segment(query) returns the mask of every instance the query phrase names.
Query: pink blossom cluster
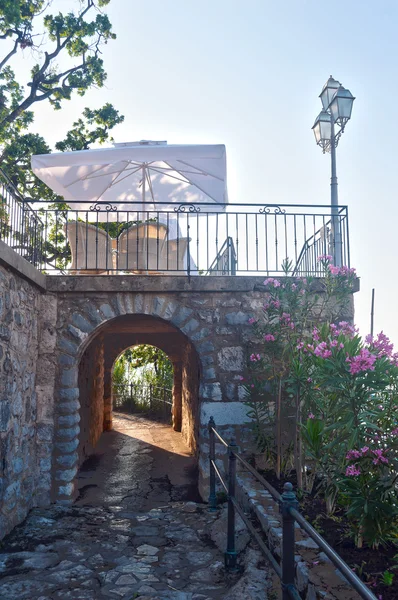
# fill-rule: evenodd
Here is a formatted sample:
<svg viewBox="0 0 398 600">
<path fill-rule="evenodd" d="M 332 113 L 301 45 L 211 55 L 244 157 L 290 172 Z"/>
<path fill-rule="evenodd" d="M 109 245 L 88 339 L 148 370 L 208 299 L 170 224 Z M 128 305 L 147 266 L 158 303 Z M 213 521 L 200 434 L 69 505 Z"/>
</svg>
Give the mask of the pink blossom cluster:
<svg viewBox="0 0 398 600">
<path fill-rule="evenodd" d="M 347 466 L 345 474 L 347 476 L 355 477 L 360 475 L 361 473 L 360 469 L 358 466 L 354 465 L 351 465 Z"/>
<path fill-rule="evenodd" d="M 273 308 L 279 309 L 281 304 L 279 300 L 277 299 L 271 299 L 268 297 L 263 306 L 263 308 L 265 311 L 269 309 L 271 307 L 275 307 Z"/>
<path fill-rule="evenodd" d="M 371 455 L 375 456 L 372 461 L 374 465 L 378 465 L 382 463 L 387 464 L 389 459 L 383 454 L 388 450 L 382 449 L 370 450 L 369 446 L 365 446 L 358 450 L 353 449 L 347 452 L 346 457 L 347 460 L 356 460 Z M 350 465 L 355 467 L 355 465 Z"/>
<path fill-rule="evenodd" d="M 359 458 L 361 458 L 367 454 L 369 450 L 369 447 L 365 446 L 358 450 L 350 450 L 346 455 L 346 459 L 349 460 L 355 460 Z"/>
<path fill-rule="evenodd" d="M 312 419 L 311 420 L 315 419 L 315 416 L 311 411 L 308 415 L 308 419 Z"/>
<path fill-rule="evenodd" d="M 372 354 L 367 348 L 362 348 L 357 356 L 349 357 L 346 358 L 346 362 L 350 364 L 350 374 L 354 375 L 364 371 L 373 371 L 375 368 L 376 355 Z"/>
<path fill-rule="evenodd" d="M 346 266 L 339 267 L 329 264 L 328 267 L 331 274 L 335 276 L 350 277 L 356 277 L 356 269 L 354 268 L 350 268 Z"/>
<path fill-rule="evenodd" d="M 328 358 L 332 356 L 332 351 L 328 348 L 328 344 L 326 342 L 322 342 L 318 344 L 318 345 L 314 350 L 314 354 L 319 357 L 322 358 Z"/>
<path fill-rule="evenodd" d="M 260 354 L 254 354 L 254 353 L 250 355 L 250 361 L 252 362 L 256 362 L 261 360 L 261 358 Z"/>
<path fill-rule="evenodd" d="M 249 324 L 253 324 L 257 322 L 255 318 L 254 317 L 250 317 L 252 318 L 249 318 L 248 322 Z"/>
<path fill-rule="evenodd" d="M 281 284 L 278 279 L 272 278 L 267 278 L 263 283 L 264 286 L 268 286 L 269 285 L 275 288 L 277 288 L 281 286 Z"/>
<path fill-rule="evenodd" d="M 387 464 L 388 462 L 388 458 L 383 455 L 383 451 L 384 453 L 386 451 L 382 449 L 375 449 L 377 450 L 372 450 L 372 453 L 375 457 L 372 462 L 376 465 L 383 463 Z"/>
<path fill-rule="evenodd" d="M 264 340 L 267 342 L 274 342 L 275 340 L 275 339 L 274 335 L 270 334 L 265 334 L 264 336 Z"/>
<path fill-rule="evenodd" d="M 352 339 L 356 334 L 358 332 L 358 328 L 350 324 L 346 321 L 340 321 L 337 325 L 332 323 L 330 326 L 331 332 L 333 337 L 337 337 L 341 334 Z"/>
<path fill-rule="evenodd" d="M 332 255 L 324 254 L 325 255 L 321 255 L 317 258 L 317 262 L 329 262 L 329 263 L 333 260 L 333 256 Z"/>
<path fill-rule="evenodd" d="M 366 336 L 365 340 L 366 342 L 378 356 L 385 356 L 392 359 L 393 353 L 394 345 L 386 335 L 381 331 L 375 339 L 370 335 Z"/>
<path fill-rule="evenodd" d="M 288 313 L 283 312 L 281 318 L 280 317 L 281 324 L 286 326 L 293 330 L 295 328 L 295 324 L 294 323 L 291 319 L 291 315 Z"/>
</svg>

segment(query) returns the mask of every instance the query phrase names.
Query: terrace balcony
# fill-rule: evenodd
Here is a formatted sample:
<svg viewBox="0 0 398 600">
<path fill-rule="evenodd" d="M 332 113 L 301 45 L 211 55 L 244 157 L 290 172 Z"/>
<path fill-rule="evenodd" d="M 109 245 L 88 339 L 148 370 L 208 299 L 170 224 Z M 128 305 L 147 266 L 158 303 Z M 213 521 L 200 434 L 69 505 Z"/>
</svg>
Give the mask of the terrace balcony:
<svg viewBox="0 0 398 600">
<path fill-rule="evenodd" d="M 116 274 L 147 275 L 209 276 L 282 275 L 288 264 L 290 274 L 298 276 L 322 276 L 323 270 L 318 260 L 321 255 L 333 255 L 335 264 L 350 266 L 348 210 L 345 205 L 332 212 L 329 205 L 310 205 L 242 203 L 226 205 L 224 212 L 214 212 L 214 207 L 206 204 L 177 204 L 173 210 L 158 203 L 149 210 L 120 210 L 117 202 L 79 203 L 79 210 L 55 208 L 47 203 L 32 203 L 21 197 L 17 190 L 4 174 L 0 172 L 0 239 L 39 270 L 49 275 L 112 275 Z"/>
</svg>

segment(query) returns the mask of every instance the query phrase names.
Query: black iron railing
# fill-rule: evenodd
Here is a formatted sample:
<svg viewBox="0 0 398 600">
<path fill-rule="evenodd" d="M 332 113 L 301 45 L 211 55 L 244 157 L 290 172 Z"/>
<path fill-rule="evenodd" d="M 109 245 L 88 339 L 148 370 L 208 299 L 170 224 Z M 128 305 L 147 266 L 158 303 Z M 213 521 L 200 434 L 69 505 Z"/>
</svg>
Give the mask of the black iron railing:
<svg viewBox="0 0 398 600">
<path fill-rule="evenodd" d="M 125 210 L 125 203 L 92 203 L 82 202 L 69 209 L 53 208 L 47 203 L 35 203 L 35 208 L 18 195 L 17 190 L 0 174 L 0 239 L 37 267 L 49 273 L 91 274 L 116 273 L 191 275 L 277 275 L 283 273 L 282 264 L 290 261 L 291 272 L 296 275 L 322 275 L 322 268 L 317 258 L 325 253 L 339 258 L 340 264 L 350 266 L 350 257 L 347 207 L 343 206 L 332 214 L 330 206 L 312 205 L 287 205 L 231 204 L 227 205 L 201 204 L 180 204 L 170 210 L 170 204 L 158 203 L 154 206 L 133 206 L 134 210 Z"/>
<path fill-rule="evenodd" d="M 45 263 L 54 266 L 53 259 L 49 253 L 46 253 L 45 244 L 45 226 L 37 211 L 32 208 L 30 204 L 21 197 L 17 189 L 14 185 L 4 173 L 0 171 L 0 240 L 4 242 L 38 269 L 42 269 Z"/>
<path fill-rule="evenodd" d="M 227 546 L 225 554 L 225 563 L 227 569 L 235 569 L 237 564 L 237 556 L 235 541 L 235 513 L 237 512 L 244 522 L 249 532 L 256 541 L 266 558 L 281 581 L 283 596 L 283 600 L 301 600 L 295 581 L 295 521 L 309 535 L 343 575 L 351 587 L 365 600 L 377 600 L 374 595 L 332 548 L 316 531 L 298 511 L 298 502 L 292 484 L 286 482 L 282 496 L 245 460 L 239 455 L 235 440 L 227 443 L 217 431 L 214 420 L 211 416 L 208 424 L 209 438 L 210 485 L 209 502 L 209 510 L 217 510 L 216 478 L 218 478 L 227 495 L 228 501 L 227 530 Z M 279 562 L 256 529 L 237 500 L 235 491 L 236 483 L 236 460 L 261 483 L 279 505 L 282 518 L 282 562 Z M 221 473 L 216 463 L 216 440 L 228 449 L 228 473 L 227 477 Z"/>
<path fill-rule="evenodd" d="M 152 384 L 146 384 L 130 382 L 126 384 L 113 384 L 113 408 L 116 410 L 121 410 L 129 412 L 142 412 L 156 415 L 167 421 L 171 420 L 172 408 L 172 390 L 163 386 Z"/>
</svg>

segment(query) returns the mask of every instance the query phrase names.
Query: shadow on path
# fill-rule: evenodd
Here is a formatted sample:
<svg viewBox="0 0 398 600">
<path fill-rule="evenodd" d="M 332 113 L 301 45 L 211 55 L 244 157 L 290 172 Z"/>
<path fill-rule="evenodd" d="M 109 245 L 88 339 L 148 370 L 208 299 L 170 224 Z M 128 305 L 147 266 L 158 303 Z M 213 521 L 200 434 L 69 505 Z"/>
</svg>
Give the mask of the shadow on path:
<svg viewBox="0 0 398 600">
<path fill-rule="evenodd" d="M 142 416 L 119 413 L 114 413 L 114 431 L 103 433 L 93 454 L 83 463 L 78 476 L 79 496 L 75 504 L 82 506 L 118 506 L 143 511 L 164 506 L 171 502 L 179 500 L 201 502 L 197 489 L 197 465 L 195 457 L 191 456 L 180 434 L 174 431 L 167 425 L 152 421 Z"/>
</svg>

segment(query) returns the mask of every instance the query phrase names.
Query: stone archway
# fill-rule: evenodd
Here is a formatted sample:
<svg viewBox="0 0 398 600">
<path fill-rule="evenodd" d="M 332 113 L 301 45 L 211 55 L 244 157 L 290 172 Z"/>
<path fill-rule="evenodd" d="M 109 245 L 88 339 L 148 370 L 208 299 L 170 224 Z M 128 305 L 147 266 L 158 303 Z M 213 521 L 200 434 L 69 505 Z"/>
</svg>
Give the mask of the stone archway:
<svg viewBox="0 0 398 600">
<path fill-rule="evenodd" d="M 112 418 L 111 372 L 114 361 L 121 352 L 130 346 L 143 343 L 155 345 L 168 355 L 173 365 L 174 377 L 173 428 L 181 433 L 190 450 L 196 454 L 199 425 L 199 404 L 198 400 L 200 369 L 200 360 L 193 342 L 174 324 L 158 316 L 139 313 L 111 314 L 102 305 L 100 310 L 83 315 L 74 314 L 72 318 L 73 324 L 69 323 L 64 336 L 60 338 L 58 345 L 63 351 L 59 358 L 60 370 L 60 382 L 54 463 L 55 467 L 53 497 L 55 501 L 72 502 L 75 496 L 75 478 L 80 464 L 93 450 L 102 432 L 111 428 Z M 95 317 L 98 326 L 91 326 Z M 71 333 L 76 341 L 71 341 Z"/>
<path fill-rule="evenodd" d="M 112 428 L 112 392 L 111 377 L 113 364 L 118 356 L 126 349 L 134 345 L 148 344 L 158 347 L 166 353 L 173 365 L 174 376 L 173 397 L 173 428 L 181 433 L 190 450 L 195 453 L 197 445 L 197 431 L 199 372 L 197 356 L 188 338 L 174 326 L 159 318 L 147 315 L 124 315 L 111 320 L 94 335 L 84 351 L 79 364 L 79 368 L 80 426 L 79 463 L 92 452 L 102 432 Z"/>
</svg>

